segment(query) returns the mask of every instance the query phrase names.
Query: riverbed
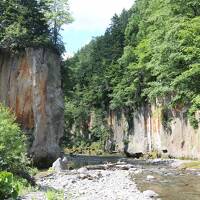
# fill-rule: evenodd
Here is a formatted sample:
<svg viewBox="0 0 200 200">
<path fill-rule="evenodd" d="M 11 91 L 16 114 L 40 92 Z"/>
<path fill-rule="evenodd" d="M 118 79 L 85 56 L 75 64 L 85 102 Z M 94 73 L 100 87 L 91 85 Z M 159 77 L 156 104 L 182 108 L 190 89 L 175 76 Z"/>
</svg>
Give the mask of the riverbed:
<svg viewBox="0 0 200 200">
<path fill-rule="evenodd" d="M 148 200 L 152 199 L 173 200 L 200 200 L 200 171 L 196 170 L 182 170 L 172 167 L 176 160 L 146 160 L 128 159 L 121 156 L 86 156 L 78 155 L 70 157 L 73 161 L 75 169 L 64 170 L 57 172 L 51 172 L 43 176 L 38 176 L 37 180 L 40 190 L 35 192 L 29 193 L 22 197 L 23 200 L 43 200 L 47 199 L 46 194 L 47 190 L 63 191 L 63 199 L 76 200 L 78 199 L 83 200 Z"/>
</svg>

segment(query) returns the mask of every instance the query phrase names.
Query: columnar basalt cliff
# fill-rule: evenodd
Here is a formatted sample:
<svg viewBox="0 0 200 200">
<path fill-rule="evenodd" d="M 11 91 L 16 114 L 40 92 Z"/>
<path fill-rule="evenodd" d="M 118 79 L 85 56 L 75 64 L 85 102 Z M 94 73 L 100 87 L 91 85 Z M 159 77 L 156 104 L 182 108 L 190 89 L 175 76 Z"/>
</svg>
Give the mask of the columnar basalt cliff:
<svg viewBox="0 0 200 200">
<path fill-rule="evenodd" d="M 188 158 L 195 158 L 200 159 L 200 128 L 194 129 L 190 124 L 187 118 L 186 109 L 174 110 L 163 111 L 163 105 L 148 105 L 150 106 L 145 106 L 132 113 L 127 116 L 127 113 L 123 111 L 115 112 L 111 112 L 108 117 L 107 121 L 109 126 L 112 130 L 113 134 L 113 138 L 112 139 L 115 144 L 115 150 L 121 152 L 125 152 L 130 155 L 133 155 L 137 153 L 145 153 L 155 151 L 162 153 L 166 153 L 172 157 L 181 158 L 181 157 Z M 200 119 L 200 114 L 198 111 L 195 118 Z"/>
<path fill-rule="evenodd" d="M 59 141 L 63 134 L 63 128 L 64 120 L 63 111 L 64 105 L 61 87 L 60 61 L 59 56 L 50 50 L 41 48 L 36 49 L 28 48 L 26 50 L 17 54 L 13 54 L 5 50 L 0 50 L 0 101 L 11 108 L 14 113 L 16 114 L 17 120 L 21 125 L 24 131 L 28 136 L 30 144 L 29 152 L 37 166 L 42 167 L 49 166 L 60 154 Z"/>
</svg>

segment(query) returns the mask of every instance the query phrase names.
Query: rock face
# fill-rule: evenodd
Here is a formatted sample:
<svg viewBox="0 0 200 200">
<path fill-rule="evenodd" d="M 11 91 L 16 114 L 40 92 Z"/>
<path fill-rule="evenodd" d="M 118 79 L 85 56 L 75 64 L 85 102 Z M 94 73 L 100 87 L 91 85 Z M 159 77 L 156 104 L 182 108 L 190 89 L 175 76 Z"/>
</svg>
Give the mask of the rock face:
<svg viewBox="0 0 200 200">
<path fill-rule="evenodd" d="M 59 157 L 60 148 L 59 147 L 59 141 L 63 134 L 64 119 L 63 114 L 64 103 L 61 88 L 61 84 L 60 63 L 59 56 L 50 50 L 39 48 L 37 49 L 29 48 L 22 52 L 18 53 L 17 55 L 13 55 L 9 52 L 5 50 L 0 50 L 0 101 L 11 108 L 14 113 L 16 114 L 17 120 L 21 125 L 23 129 L 28 136 L 30 143 L 30 150 L 29 152 L 32 156 L 35 164 L 40 167 L 48 166 Z"/>
<path fill-rule="evenodd" d="M 163 112 L 163 105 L 155 104 L 142 107 L 136 111 L 128 114 L 122 110 L 118 112 L 110 112 L 107 118 L 108 124 L 112 130 L 113 134 L 113 140 L 115 144 L 115 150 L 121 152 L 126 152 L 131 155 L 135 155 L 137 153 L 146 153 L 151 151 L 155 151 L 175 157 L 196 158 L 200 159 L 200 129 L 194 129 L 190 124 L 187 118 L 186 109 L 184 108 L 177 110 L 171 110 L 167 112 Z M 200 119 L 200 113 L 197 113 L 195 118 Z"/>
</svg>

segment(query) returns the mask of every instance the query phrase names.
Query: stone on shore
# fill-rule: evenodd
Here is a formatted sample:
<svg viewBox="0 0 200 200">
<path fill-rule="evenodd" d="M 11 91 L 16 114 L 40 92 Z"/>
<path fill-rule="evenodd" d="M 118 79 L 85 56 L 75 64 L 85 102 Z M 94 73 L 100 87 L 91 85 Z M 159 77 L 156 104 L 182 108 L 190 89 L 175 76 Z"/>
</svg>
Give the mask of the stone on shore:
<svg viewBox="0 0 200 200">
<path fill-rule="evenodd" d="M 144 196 L 147 197 L 153 198 L 154 197 L 158 197 L 158 194 L 151 190 L 147 190 L 143 192 Z"/>
<path fill-rule="evenodd" d="M 151 181 L 149 180 L 154 180 L 156 178 L 154 176 L 150 175 L 148 175 L 147 178 L 147 180 Z"/>
<path fill-rule="evenodd" d="M 138 190 L 135 183 L 131 178 L 129 174 L 129 171 L 125 170 L 119 170 L 117 167 L 116 170 L 110 169 L 112 170 L 87 170 L 84 167 L 78 170 L 72 170 L 62 171 L 52 174 L 49 176 L 38 180 L 37 183 L 41 188 L 51 188 L 55 190 L 60 190 L 64 192 L 64 199 L 68 199 L 70 195 L 70 200 L 78 200 L 76 199 L 83 200 L 116 200 L 118 199 L 123 200 L 152 200 L 151 196 L 155 196 L 155 193 L 145 192 L 143 193 Z M 32 200 L 33 194 L 28 194 L 21 199 L 25 200 Z M 58 163 L 58 167 L 60 167 L 59 163 L 61 159 L 58 159 L 56 163 Z M 35 196 L 36 197 L 38 196 L 36 191 Z"/>
<path fill-rule="evenodd" d="M 53 163 L 52 168 L 54 171 L 59 172 L 63 170 L 62 161 L 62 160 L 63 159 L 59 158 Z"/>
</svg>

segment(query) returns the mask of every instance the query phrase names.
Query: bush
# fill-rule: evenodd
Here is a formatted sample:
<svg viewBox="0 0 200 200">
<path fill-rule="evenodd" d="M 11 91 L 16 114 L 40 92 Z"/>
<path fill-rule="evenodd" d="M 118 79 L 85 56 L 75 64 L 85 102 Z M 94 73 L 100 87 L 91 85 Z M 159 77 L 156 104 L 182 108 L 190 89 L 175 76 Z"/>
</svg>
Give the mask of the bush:
<svg viewBox="0 0 200 200">
<path fill-rule="evenodd" d="M 99 142 L 93 142 L 90 146 L 90 154 L 98 155 L 102 155 L 104 152 L 102 146 L 103 145 Z"/>
<path fill-rule="evenodd" d="M 13 182 L 14 180 L 14 185 L 16 185 L 19 197 L 20 196 L 24 196 L 29 193 L 33 192 L 38 191 L 39 188 L 37 187 L 33 187 L 27 180 L 22 178 L 18 176 L 14 176 Z"/>
<path fill-rule="evenodd" d="M 47 190 L 46 196 L 47 200 L 64 200 L 64 193 L 62 191 L 50 190 L 48 192 Z"/>
<path fill-rule="evenodd" d="M 191 108 L 189 110 L 188 117 L 189 115 L 189 120 L 193 128 L 198 129 L 199 127 L 200 120 L 198 118 L 197 120 L 196 114 L 198 110 L 199 112 L 200 108 L 200 95 L 198 95 L 193 99 Z"/>
<path fill-rule="evenodd" d="M 16 122 L 15 123 L 15 118 L 13 114 L 11 113 L 9 109 L 5 108 L 4 106 L 0 104 L 0 171 L 4 170 L 9 171 L 13 173 L 20 171 L 24 171 L 28 163 L 28 159 L 26 155 L 26 140 L 25 136 L 20 129 L 20 128 Z"/>
<path fill-rule="evenodd" d="M 7 199 L 9 198 L 16 199 L 18 195 L 18 189 L 17 185 L 14 184 L 13 178 L 13 174 L 8 172 L 3 171 L 1 172 L 0 173 L 0 199 Z"/>
</svg>

